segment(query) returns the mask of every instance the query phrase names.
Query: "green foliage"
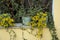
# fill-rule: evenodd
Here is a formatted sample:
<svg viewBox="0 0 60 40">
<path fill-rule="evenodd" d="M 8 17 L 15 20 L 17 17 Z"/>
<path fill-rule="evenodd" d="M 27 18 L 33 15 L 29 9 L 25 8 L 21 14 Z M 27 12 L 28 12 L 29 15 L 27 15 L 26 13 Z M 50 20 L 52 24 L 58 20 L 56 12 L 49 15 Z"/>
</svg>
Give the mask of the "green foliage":
<svg viewBox="0 0 60 40">
<path fill-rule="evenodd" d="M 6 13 L 7 14 L 0 14 L 0 26 L 6 28 L 13 26 L 14 26 L 14 21 L 10 16 L 10 15 Z"/>
<path fill-rule="evenodd" d="M 32 16 L 36 14 L 38 12 L 37 9 L 38 8 L 35 8 L 31 7 L 30 9 L 29 7 L 27 14 L 28 12 L 28 15 Z"/>
<path fill-rule="evenodd" d="M 59 40 L 57 36 L 55 27 L 52 14 L 50 13 L 48 13 L 48 24 L 47 22 L 48 26 L 48 27 L 50 31 L 52 38 L 52 40 Z"/>
<path fill-rule="evenodd" d="M 35 15 L 35 13 L 37 13 L 38 11 L 40 11 L 41 8 L 40 1 L 39 0 L 32 0 L 31 2 L 30 1 L 27 3 L 28 4 L 30 3 L 31 4 L 32 3 L 33 5 L 29 5 L 30 7 L 27 6 L 28 8 L 26 13 L 26 9 L 23 3 L 24 1 L 21 0 L 21 2 L 19 0 L 16 1 L 16 0 L 0 0 L 0 13 L 10 13 L 16 19 L 16 21 L 21 20 L 19 18 L 23 16 L 32 16 Z M 16 11 L 15 13 L 14 11 Z M 18 2 L 20 2 L 18 3 Z M 12 12 L 12 14 L 11 13 Z M 18 1 L 18 2 L 17 1 Z M 2 4 L 2 5 L 1 5 Z M 18 19 L 18 20 L 17 20 Z"/>
<path fill-rule="evenodd" d="M 24 7 L 25 6 L 20 6 L 20 8 L 17 13 L 20 17 L 23 16 L 27 15 L 26 14 Z"/>
<path fill-rule="evenodd" d="M 13 10 L 19 11 L 17 10 L 19 9 L 18 6 L 21 6 L 19 4 L 14 1 L 16 0 L 11 0 L 11 2 Z"/>
<path fill-rule="evenodd" d="M 9 10 L 8 7 L 5 5 L 6 4 L 4 0 L 2 1 L 2 0 L 0 0 L 0 13 L 5 13 L 5 12 L 9 12 Z M 5 4 L 4 4 L 5 3 Z"/>
</svg>

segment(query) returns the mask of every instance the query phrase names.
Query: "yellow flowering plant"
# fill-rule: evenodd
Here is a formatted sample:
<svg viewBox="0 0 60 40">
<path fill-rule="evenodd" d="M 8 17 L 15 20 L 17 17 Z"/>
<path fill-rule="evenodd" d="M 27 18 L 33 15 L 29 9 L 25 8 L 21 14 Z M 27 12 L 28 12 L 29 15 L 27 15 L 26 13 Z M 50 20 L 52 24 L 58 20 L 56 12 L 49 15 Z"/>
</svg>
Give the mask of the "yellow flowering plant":
<svg viewBox="0 0 60 40">
<path fill-rule="evenodd" d="M 43 28 L 47 26 L 47 12 L 43 13 L 44 12 L 40 12 L 38 13 L 34 16 L 31 17 L 31 21 L 30 24 L 32 27 L 33 28 L 38 28 L 37 38 L 38 37 L 42 35 L 42 32 Z"/>
<path fill-rule="evenodd" d="M 10 16 L 10 15 L 6 13 L 7 14 L 0 14 L 0 27 L 8 28 L 9 27 L 14 26 L 14 21 Z"/>
</svg>

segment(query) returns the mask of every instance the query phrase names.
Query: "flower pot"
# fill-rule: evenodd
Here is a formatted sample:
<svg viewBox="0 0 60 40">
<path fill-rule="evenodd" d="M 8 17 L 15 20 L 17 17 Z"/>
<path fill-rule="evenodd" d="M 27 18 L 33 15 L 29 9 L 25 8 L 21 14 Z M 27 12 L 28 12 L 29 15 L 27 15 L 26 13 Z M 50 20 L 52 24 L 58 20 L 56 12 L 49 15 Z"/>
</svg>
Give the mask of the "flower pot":
<svg viewBox="0 0 60 40">
<path fill-rule="evenodd" d="M 22 17 L 22 21 L 24 25 L 28 25 L 31 20 L 31 18 L 29 17 Z"/>
</svg>

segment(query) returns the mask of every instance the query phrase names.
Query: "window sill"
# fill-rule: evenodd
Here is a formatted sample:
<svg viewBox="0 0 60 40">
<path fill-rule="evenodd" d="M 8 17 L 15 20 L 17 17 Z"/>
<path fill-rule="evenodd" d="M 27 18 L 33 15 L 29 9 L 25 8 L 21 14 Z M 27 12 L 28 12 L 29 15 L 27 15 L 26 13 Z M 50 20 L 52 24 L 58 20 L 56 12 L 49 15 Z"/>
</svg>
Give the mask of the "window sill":
<svg viewBox="0 0 60 40">
<path fill-rule="evenodd" d="M 13 26 L 8 28 L 18 29 L 17 28 L 19 29 L 20 28 L 26 29 L 27 28 L 31 28 L 31 26 L 24 25 L 21 23 L 15 23 L 15 24 L 14 28 Z M 2 27 L 0 27 L 0 29 L 5 29 Z"/>
</svg>

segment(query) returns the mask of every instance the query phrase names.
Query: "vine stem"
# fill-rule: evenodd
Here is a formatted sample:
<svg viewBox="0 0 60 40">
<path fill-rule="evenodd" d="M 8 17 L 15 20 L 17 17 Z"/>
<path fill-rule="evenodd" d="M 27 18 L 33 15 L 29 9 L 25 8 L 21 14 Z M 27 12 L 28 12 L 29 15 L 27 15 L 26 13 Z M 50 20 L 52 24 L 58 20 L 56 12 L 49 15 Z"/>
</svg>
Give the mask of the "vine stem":
<svg viewBox="0 0 60 40">
<path fill-rule="evenodd" d="M 10 40 L 16 40 L 16 34 L 14 30 L 12 29 L 8 30 L 10 29 L 6 29 L 6 30 L 9 34 L 10 36 Z"/>
<path fill-rule="evenodd" d="M 26 29 L 22 28 L 22 38 L 23 38 L 23 40 L 28 40 L 24 38 L 24 30 L 26 30 Z M 34 35 L 32 33 L 33 30 L 30 33 L 29 31 L 25 31 L 28 32 L 29 34 L 31 34 L 37 38 L 36 35 Z M 39 38 L 38 40 L 43 40 L 41 39 L 42 37 Z M 37 39 L 36 40 L 37 40 Z"/>
</svg>

